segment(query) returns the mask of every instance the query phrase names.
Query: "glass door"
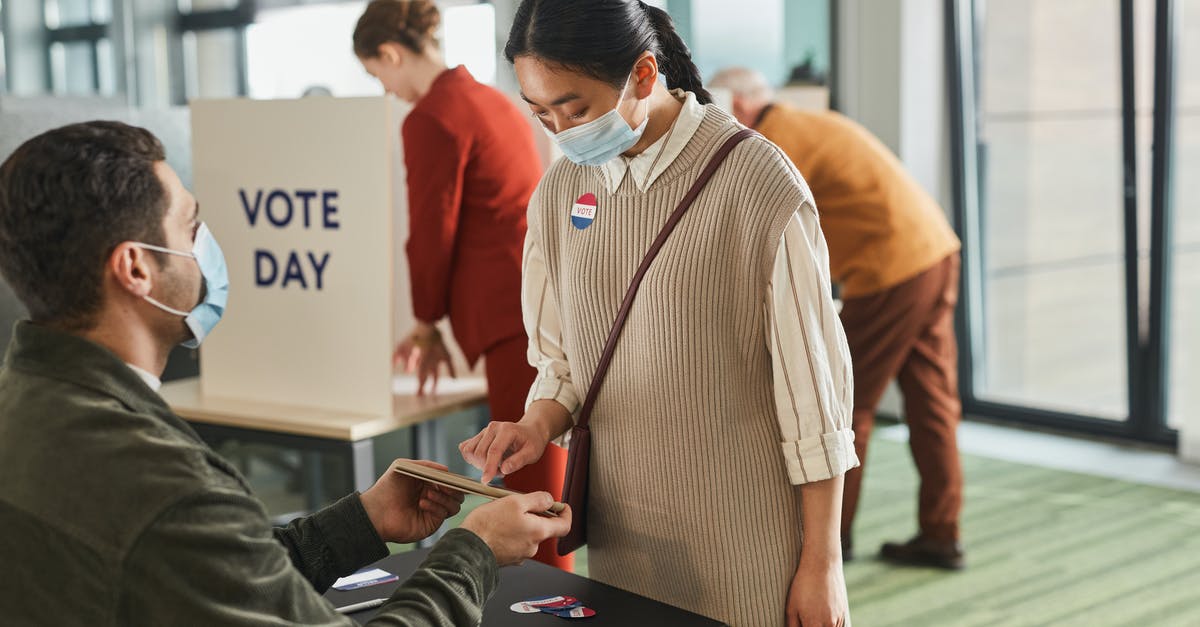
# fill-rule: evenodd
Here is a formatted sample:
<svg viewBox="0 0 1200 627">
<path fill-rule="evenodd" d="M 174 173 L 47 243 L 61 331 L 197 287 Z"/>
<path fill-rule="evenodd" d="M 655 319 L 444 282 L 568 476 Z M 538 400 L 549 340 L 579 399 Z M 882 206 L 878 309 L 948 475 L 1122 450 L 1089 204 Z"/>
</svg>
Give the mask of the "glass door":
<svg viewBox="0 0 1200 627">
<path fill-rule="evenodd" d="M 1121 42 L 1119 0 L 1005 0 L 977 3 L 978 94 L 977 115 L 980 160 L 981 257 L 983 345 L 974 380 L 976 397 L 993 403 L 1042 408 L 1121 422 L 1129 413 L 1126 341 Z"/>
<path fill-rule="evenodd" d="M 1200 0 L 1180 0 L 1176 6 L 1176 42 L 1173 142 L 1172 212 L 1170 243 L 1170 284 L 1168 372 L 1169 376 L 1167 425 L 1178 429 L 1184 415 L 1200 412 L 1200 286 L 1200 178 L 1194 175 L 1200 171 Z"/>
<path fill-rule="evenodd" d="M 959 325 L 962 393 L 967 414 L 1165 443 L 1175 440 L 1167 419 L 1200 408 L 1200 392 L 1185 386 L 1200 375 L 1200 335 L 1200 182 L 1167 175 L 1200 167 L 1200 42 L 1200 4 L 1198 0 L 947 0 L 957 224 L 964 243 L 964 286 Z M 1181 42 L 1179 59 L 1172 42 Z"/>
</svg>

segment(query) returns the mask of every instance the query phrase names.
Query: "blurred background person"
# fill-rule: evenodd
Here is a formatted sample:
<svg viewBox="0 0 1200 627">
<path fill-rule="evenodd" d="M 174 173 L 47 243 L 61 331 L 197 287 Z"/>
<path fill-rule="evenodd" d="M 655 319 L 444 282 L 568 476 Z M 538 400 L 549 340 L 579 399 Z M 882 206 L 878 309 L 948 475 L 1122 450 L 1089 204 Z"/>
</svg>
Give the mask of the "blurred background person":
<svg viewBox="0 0 1200 627">
<path fill-rule="evenodd" d="M 852 355 L 854 382 L 853 422 L 857 455 L 864 465 L 846 473 L 842 519 L 843 556 L 852 557 L 852 531 L 876 409 L 888 383 L 895 377 L 902 391 L 911 452 L 920 477 L 918 534 L 907 542 L 883 544 L 880 555 L 892 561 L 957 569 L 964 565 L 959 526 L 963 495 L 963 481 L 956 436 L 962 413 L 957 381 L 957 346 L 954 330 L 954 313 L 958 292 L 960 243 L 937 202 L 911 177 L 893 153 L 866 129 L 835 111 L 803 111 L 774 100 L 774 93 L 763 74 L 749 68 L 729 68 L 716 73 L 709 86 L 732 91 L 734 116 L 782 148 L 810 185 L 828 243 L 832 279 L 840 285 L 843 307 L 840 315 Z"/>
<path fill-rule="evenodd" d="M 523 415 L 525 398 L 537 374 L 527 361 L 528 340 L 522 322 L 520 292 L 522 248 L 526 232 L 526 209 L 543 171 L 529 125 L 515 105 L 500 91 L 476 81 L 464 66 L 447 68 L 435 36 L 442 17 L 432 0 L 373 0 L 358 20 L 353 36 L 354 50 L 366 71 L 379 80 L 386 91 L 414 105 L 401 126 L 409 202 L 409 239 L 406 245 L 416 326 L 396 348 L 394 361 L 417 373 L 420 391 L 435 389 L 443 365 L 454 375 L 449 352 L 435 324 L 448 315 L 456 339 L 470 365 L 484 356 L 491 420 L 517 420 Z M 503 478 L 508 488 L 524 492 L 545 490 L 560 499 L 566 452 L 553 445 L 538 463 Z M 573 558 L 557 556 L 551 542 L 535 556 L 541 562 L 571 570 Z"/>
</svg>

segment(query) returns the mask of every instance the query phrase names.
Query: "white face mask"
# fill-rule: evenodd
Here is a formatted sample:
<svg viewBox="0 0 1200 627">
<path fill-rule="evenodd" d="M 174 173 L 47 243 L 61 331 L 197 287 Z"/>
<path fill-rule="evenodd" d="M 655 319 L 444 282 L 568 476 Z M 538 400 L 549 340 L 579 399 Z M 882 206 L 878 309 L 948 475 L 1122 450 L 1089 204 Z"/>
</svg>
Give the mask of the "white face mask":
<svg viewBox="0 0 1200 627">
<path fill-rule="evenodd" d="M 632 148 L 641 138 L 648 124 L 648 99 L 646 99 L 646 114 L 640 125 L 635 129 L 630 127 L 618 110 L 630 82 L 627 78 L 626 85 L 622 90 L 615 107 L 610 111 L 596 119 L 576 127 L 565 130 L 556 134 L 543 126 L 544 132 L 554 140 L 567 158 L 576 164 L 588 166 L 602 165 Z"/>
</svg>

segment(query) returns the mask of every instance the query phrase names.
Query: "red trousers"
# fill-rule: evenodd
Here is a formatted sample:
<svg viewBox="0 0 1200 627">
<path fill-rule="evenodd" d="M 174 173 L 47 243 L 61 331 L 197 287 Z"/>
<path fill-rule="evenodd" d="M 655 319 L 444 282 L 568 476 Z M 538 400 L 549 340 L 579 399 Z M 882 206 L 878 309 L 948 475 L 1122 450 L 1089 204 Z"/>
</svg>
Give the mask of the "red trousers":
<svg viewBox="0 0 1200 627">
<path fill-rule="evenodd" d="M 919 524 L 922 535 L 938 540 L 958 540 L 963 494 L 963 480 L 956 439 L 957 427 L 961 420 L 961 404 L 957 382 L 957 346 L 954 330 L 954 312 L 958 294 L 959 257 L 956 252 L 918 276 L 879 293 L 844 301 L 841 317 L 853 361 L 854 389 L 853 424 L 856 452 L 863 465 L 846 473 L 842 522 L 843 538 L 850 538 L 860 493 L 869 439 L 874 423 L 876 408 L 889 382 L 895 377 L 903 393 L 910 448 L 920 478 L 919 501 Z"/>
<path fill-rule="evenodd" d="M 528 340 L 524 334 L 498 343 L 485 352 L 485 368 L 488 387 L 488 401 L 493 421 L 518 421 L 524 414 L 525 402 L 536 375 L 536 370 L 529 365 L 526 355 Z M 505 485 L 510 489 L 522 492 L 546 491 L 551 493 L 556 500 L 560 500 L 565 473 L 567 454 L 565 449 L 550 443 L 539 461 L 504 478 Z M 574 561 L 573 556 L 560 557 L 556 551 L 556 541 L 552 539 L 541 544 L 534 560 L 569 571 L 573 570 Z"/>
</svg>

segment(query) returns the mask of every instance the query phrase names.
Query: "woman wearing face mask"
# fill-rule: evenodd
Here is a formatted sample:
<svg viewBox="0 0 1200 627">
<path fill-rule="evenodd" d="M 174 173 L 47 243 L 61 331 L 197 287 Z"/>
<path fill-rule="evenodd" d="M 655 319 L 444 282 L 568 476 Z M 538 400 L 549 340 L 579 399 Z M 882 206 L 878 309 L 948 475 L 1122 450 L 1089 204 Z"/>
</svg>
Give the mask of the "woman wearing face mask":
<svg viewBox="0 0 1200 627">
<path fill-rule="evenodd" d="M 857 463 L 850 426 L 852 386 L 846 342 L 831 301 L 826 248 L 808 187 L 784 155 L 764 138 L 752 136 L 735 147 L 682 218 L 651 265 L 635 297 L 591 415 L 591 454 L 587 528 L 591 577 L 741 627 L 843 625 L 849 622 L 839 543 L 842 474 Z M 551 167 L 531 200 L 523 286 L 525 323 L 539 371 L 524 417 L 518 423 L 495 424 L 459 446 L 468 461 L 483 469 L 484 477 L 513 472 L 540 458 L 548 443 L 570 430 L 635 270 L 669 216 L 721 145 L 744 127 L 710 103 L 695 66 L 666 13 L 635 0 L 525 0 L 518 9 L 506 50 L 529 106 L 568 157 Z"/>
<path fill-rule="evenodd" d="M 441 15 L 432 0 L 373 0 L 360 17 L 353 36 L 354 50 L 366 70 L 381 82 L 386 91 L 414 104 L 402 127 L 409 200 L 409 238 L 407 246 L 416 327 L 396 348 L 396 361 L 417 372 L 422 393 L 428 378 L 434 387 L 443 363 L 453 374 L 447 349 L 434 324 L 448 315 L 458 344 L 471 364 L 484 356 L 492 420 L 516 420 L 523 414 L 526 395 L 536 374 L 525 356 L 529 343 L 522 324 L 520 295 L 521 249 L 525 237 L 527 204 L 542 172 L 529 123 L 504 94 L 475 80 L 465 67 L 447 68 L 435 37 Z M 525 492 L 547 490 L 559 498 L 566 452 L 551 446 L 543 460 L 504 480 L 508 487 Z M 556 555 L 552 542 L 541 548 L 535 559 L 570 570 L 574 560 Z"/>
</svg>

